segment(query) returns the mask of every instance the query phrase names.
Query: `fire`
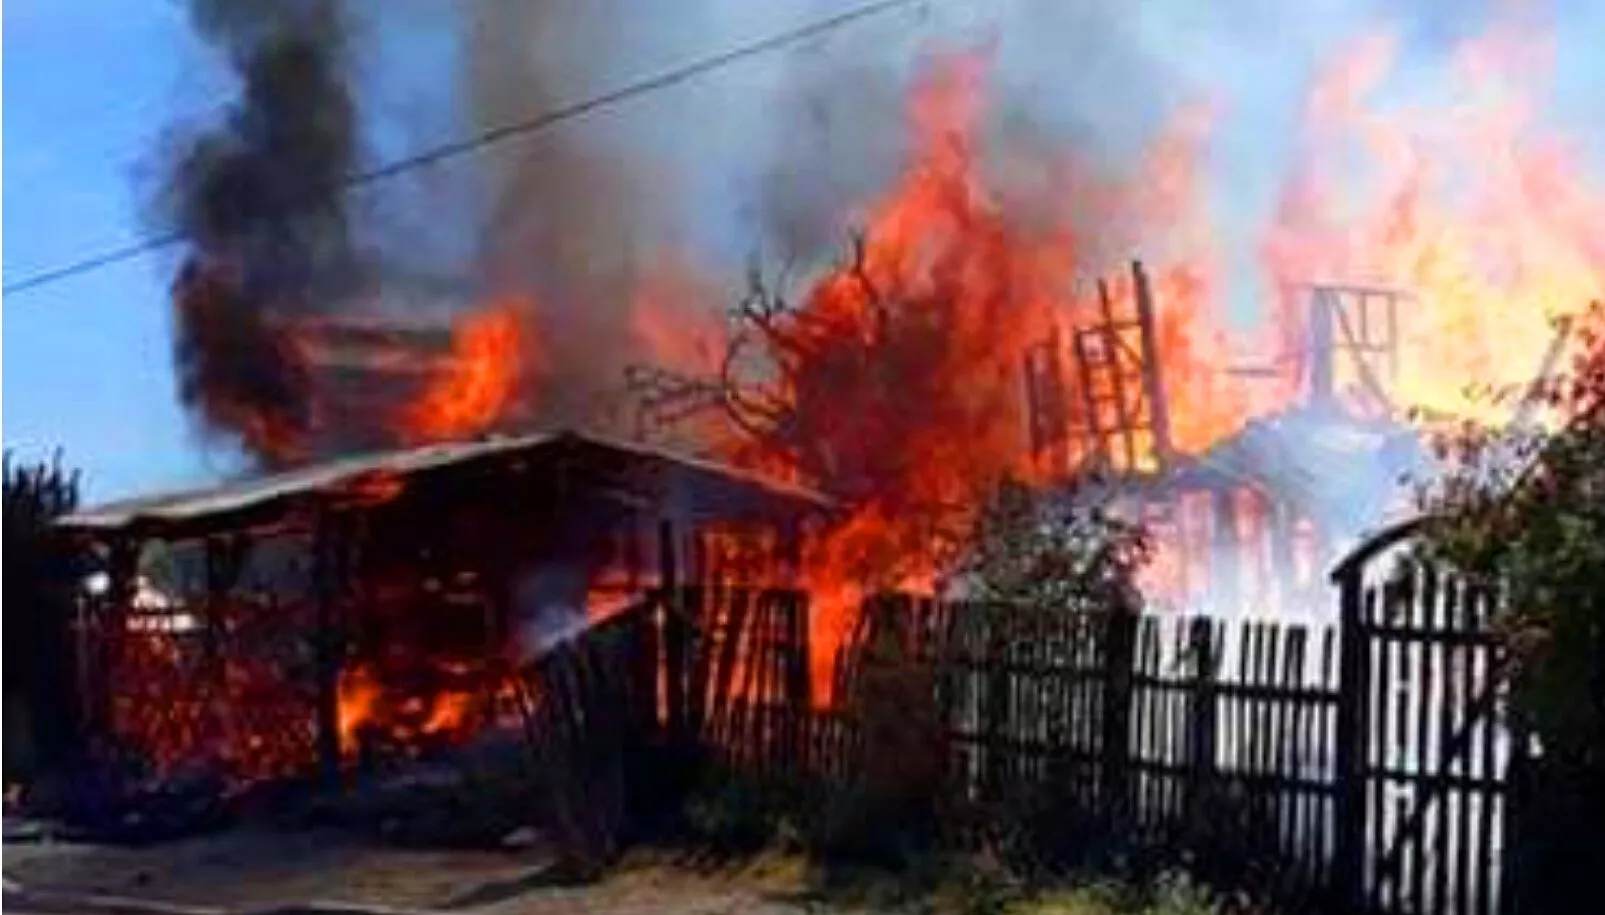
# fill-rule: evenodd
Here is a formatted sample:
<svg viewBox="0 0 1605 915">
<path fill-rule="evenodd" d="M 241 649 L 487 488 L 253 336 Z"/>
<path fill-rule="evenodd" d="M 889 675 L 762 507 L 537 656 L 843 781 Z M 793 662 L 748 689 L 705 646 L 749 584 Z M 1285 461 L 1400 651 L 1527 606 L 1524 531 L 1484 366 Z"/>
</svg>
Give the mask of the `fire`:
<svg viewBox="0 0 1605 915">
<path fill-rule="evenodd" d="M 234 431 L 243 448 L 275 467 L 305 459 L 308 451 L 307 437 L 316 417 L 308 404 L 309 381 L 303 357 L 293 338 L 254 310 L 236 271 L 198 259 L 187 264 L 173 284 L 172 295 L 177 310 L 178 339 L 176 343 L 180 395 L 212 427 Z"/>
<path fill-rule="evenodd" d="M 1297 392 L 1287 377 L 1267 396 L 1229 378 L 1215 228 L 1205 207 L 1204 148 L 1218 124 L 1212 105 L 1184 106 L 1125 175 L 1107 175 L 1068 150 L 999 149 L 985 132 L 987 57 L 959 54 L 934 58 L 921 72 L 907 103 L 907 159 L 888 187 L 853 216 L 864 233 L 855 256 L 818 274 L 763 336 L 769 371 L 759 384 L 778 408 L 773 428 L 707 442 L 729 461 L 820 486 L 840 499 L 845 510 L 806 545 L 799 581 L 810 593 L 814 697 L 828 703 L 835 649 L 852 627 L 864 595 L 877 588 L 936 590 L 989 487 L 1008 476 L 1028 477 L 1020 357 L 1056 328 L 1081 325 L 1102 310 L 1084 284 L 1142 247 L 1153 280 L 1158 354 L 1176 448 L 1195 455 L 1236 431 L 1256 413 L 1289 406 Z M 1450 80 L 1457 102 L 1428 110 L 1382 102 L 1396 49 L 1388 35 L 1372 37 L 1343 54 L 1312 88 L 1306 107 L 1305 144 L 1260 246 L 1268 289 L 1288 289 L 1322 278 L 1372 282 L 1410 289 L 1417 297 L 1401 316 L 1395 397 L 1404 405 L 1486 419 L 1503 419 L 1509 408 L 1475 398 L 1470 384 L 1516 385 L 1531 380 L 1554 336 L 1549 321 L 1605 296 L 1605 194 L 1588 183 L 1567 144 L 1544 132 L 1521 61 L 1547 52 L 1541 43 L 1500 31 L 1460 49 Z M 464 317 L 453 327 L 451 355 L 393 421 L 397 438 L 416 444 L 479 434 L 509 420 L 542 357 L 532 303 L 508 298 Z M 707 293 L 684 262 L 667 256 L 644 276 L 630 304 L 628 335 L 641 354 L 675 371 L 717 378 L 732 340 L 710 311 L 688 305 Z M 371 728 L 401 742 L 464 732 L 482 720 L 483 696 L 455 686 L 402 690 L 371 666 L 355 666 L 339 681 L 339 738 L 349 754 Z M 224 365 L 208 364 L 207 410 L 263 454 L 296 455 L 312 417 L 249 412 L 232 395 Z M 1183 589 L 1203 571 L 1163 551 L 1144 579 L 1155 589 Z M 1291 352 L 1305 327 L 1299 301 L 1287 297 L 1271 317 L 1269 332 Z M 228 303 L 198 279 L 182 299 L 200 318 Z M 1043 181 L 1022 193 L 1018 177 L 995 169 L 1029 161 Z M 1206 538 L 1190 506 L 1175 523 L 1194 541 Z M 292 386 L 300 383 L 293 351 L 273 348 Z M 1108 285 L 1117 311 L 1135 295 L 1124 279 Z M 375 479 L 367 497 L 385 499 L 394 489 Z M 1299 552 L 1300 577 L 1314 578 L 1314 561 Z M 1245 538 L 1265 519 L 1245 513 Z M 202 349 L 228 351 L 222 337 Z"/>
<path fill-rule="evenodd" d="M 1023 193 L 990 167 L 984 125 L 988 60 L 984 55 L 949 55 L 932 59 L 913 89 L 907 109 L 910 154 L 894 183 L 859 215 L 863 245 L 856 258 L 816 279 L 790 317 L 769 333 L 783 382 L 774 393 L 789 409 L 782 436 L 761 455 L 732 454 L 773 472 L 777 455 L 789 455 L 792 473 L 818 483 L 847 502 L 847 514 L 812 543 L 803 565 L 812 604 L 815 696 L 828 701 L 832 657 L 867 591 L 881 588 L 936 589 L 988 489 L 1007 476 L 1029 478 L 1020 376 L 1022 353 L 1058 325 L 1077 323 L 1099 306 L 1074 290 L 1098 264 L 1082 226 L 1088 209 L 1111 224 L 1156 221 L 1192 227 L 1155 276 L 1160 346 L 1178 408 L 1177 439 L 1185 447 L 1198 447 L 1240 424 L 1245 403 L 1210 373 L 1225 345 L 1210 309 L 1213 286 L 1198 192 L 1199 150 L 1211 122 L 1206 109 L 1187 109 L 1154 145 L 1138 178 L 1102 174 L 1067 154 L 1047 164 L 1047 186 Z M 1129 299 L 1132 291 L 1117 282 L 1112 296 Z"/>
<path fill-rule="evenodd" d="M 707 304 L 717 300 L 718 292 L 702 280 L 686 258 L 665 256 L 659 258 L 634 289 L 629 312 L 629 330 L 637 351 L 655 366 L 691 375 L 717 375 L 727 344 L 727 335 L 715 312 Z"/>
<path fill-rule="evenodd" d="M 358 752 L 365 734 L 372 733 L 380 739 L 413 751 L 427 742 L 453 743 L 474 732 L 491 714 L 489 694 L 459 685 L 437 685 L 432 689 L 406 688 L 389 680 L 372 664 L 359 663 L 342 672 L 338 686 L 338 726 L 342 756 L 350 758 Z M 444 661 L 423 661 L 423 665 L 435 667 L 438 674 L 462 676 L 473 667 Z"/>
<path fill-rule="evenodd" d="M 473 696 L 463 693 L 447 693 L 438 697 L 420 727 L 422 733 L 428 735 L 456 732 L 463 728 L 468 721 L 473 709 Z"/>
<path fill-rule="evenodd" d="M 371 670 L 366 667 L 356 667 L 343 672 L 338 685 L 338 726 L 340 747 L 343 755 L 350 755 L 356 751 L 358 730 L 373 719 L 379 706 L 382 690 Z"/>
<path fill-rule="evenodd" d="M 1605 194 L 1591 185 L 1565 141 L 1546 131 L 1533 102 L 1550 49 L 1542 40 L 1512 29 L 1499 29 L 1456 50 L 1446 87 L 1454 102 L 1429 106 L 1382 103 L 1398 42 L 1389 34 L 1372 35 L 1342 56 L 1318 83 L 1307 107 L 1307 150 L 1299 171 L 1285 189 L 1278 218 L 1265 241 L 1265 257 L 1272 280 L 1285 284 L 1332 276 L 1392 283 L 1415 292 L 1418 300 L 1400 316 L 1401 371 L 1393 386 L 1403 405 L 1494 423 L 1510 417 L 1511 404 L 1488 396 L 1485 388 L 1520 389 L 1536 376 L 1555 335 L 1551 319 L 1576 313 L 1605 292 Z M 1299 316 L 1288 314 L 1285 323 L 1296 329 Z"/>
<path fill-rule="evenodd" d="M 453 351 L 450 359 L 425 390 L 404 412 L 402 423 L 405 436 L 420 441 L 450 440 L 480 433 L 492 427 L 513 402 L 520 376 L 538 356 L 536 342 L 524 331 L 522 315 L 530 310 L 517 300 L 503 301 L 465 317 L 453 329 Z"/>
</svg>

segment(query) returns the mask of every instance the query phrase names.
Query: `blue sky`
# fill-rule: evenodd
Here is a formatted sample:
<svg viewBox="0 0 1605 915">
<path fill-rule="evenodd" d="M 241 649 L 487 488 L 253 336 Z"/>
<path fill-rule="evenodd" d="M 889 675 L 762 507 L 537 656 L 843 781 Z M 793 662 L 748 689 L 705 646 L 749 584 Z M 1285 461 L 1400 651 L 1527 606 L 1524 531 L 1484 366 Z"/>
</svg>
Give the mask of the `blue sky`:
<svg viewBox="0 0 1605 915">
<path fill-rule="evenodd" d="M 179 4 L 84 0 L 69 3 L 23 0 L 4 7 L 4 273 L 8 280 L 129 242 L 143 231 L 134 218 L 138 172 L 173 113 L 196 107 L 223 85 L 222 78 L 188 34 Z M 97 497 L 206 479 L 212 472 L 191 439 L 173 396 L 168 356 L 168 314 L 162 303 L 164 259 L 141 257 L 4 301 L 3 421 L 5 446 L 31 458 L 58 446 L 89 473 L 89 496 Z"/>
<path fill-rule="evenodd" d="M 1222 88 L 1232 100 L 1231 119 L 1214 141 L 1213 184 L 1222 233 L 1242 232 L 1271 201 L 1277 157 L 1285 147 L 1304 77 L 1328 49 L 1400 7 L 1385 0 L 1240 0 L 1220 16 L 1202 16 L 1193 0 L 1144 3 L 1139 14 L 1123 0 L 1085 7 L 1056 0 L 1001 0 L 997 3 L 938 3 L 928 18 L 896 17 L 833 35 L 824 48 L 896 70 L 922 39 L 964 40 L 993 28 L 1004 48 L 1001 78 L 1049 124 L 1093 126 L 1101 137 L 1141 128 L 1154 115 L 1127 96 L 1141 93 L 1152 104 L 1174 103 L 1205 83 Z M 148 230 L 139 219 L 141 191 L 150 187 L 160 140 L 175 121 L 200 118 L 231 94 L 230 78 L 188 30 L 180 0 L 12 0 L 4 6 L 4 274 L 10 280 L 135 240 Z M 229 454 L 196 438 L 172 390 L 166 278 L 173 264 L 169 255 L 138 258 L 18 295 L 4 301 L 3 428 L 5 446 L 32 458 L 59 446 L 87 475 L 91 500 L 213 480 L 236 466 Z M 670 177 L 659 192 L 702 243 L 738 260 L 752 235 L 752 202 L 767 152 L 791 137 L 767 119 L 789 59 L 778 54 L 603 113 L 584 125 L 623 149 L 650 150 L 652 166 Z M 385 39 L 362 65 L 374 149 L 385 158 L 463 134 L 451 85 L 453 39 L 439 17 L 467 3 L 525 0 L 386 0 Z M 604 24 L 617 47 L 590 69 L 591 85 L 556 88 L 574 98 L 846 8 L 829 0 L 684 0 L 673 17 L 625 16 Z M 1598 49 L 1605 40 L 1605 5 L 1561 2 L 1559 111 L 1598 151 L 1605 133 L 1605 95 Z M 1457 35 L 1456 18 L 1423 1 L 1404 27 L 1411 52 L 1427 57 Z M 615 8 L 638 11 L 648 0 L 615 0 Z"/>
</svg>

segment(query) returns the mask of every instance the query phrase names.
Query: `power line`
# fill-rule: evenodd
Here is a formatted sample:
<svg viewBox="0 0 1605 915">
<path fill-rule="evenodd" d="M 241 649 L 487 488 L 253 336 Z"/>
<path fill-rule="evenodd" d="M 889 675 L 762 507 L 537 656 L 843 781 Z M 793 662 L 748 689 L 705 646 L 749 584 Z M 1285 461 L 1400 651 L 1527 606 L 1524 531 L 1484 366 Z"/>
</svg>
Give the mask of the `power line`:
<svg viewBox="0 0 1605 915">
<path fill-rule="evenodd" d="M 439 146 L 351 175 L 330 193 L 340 193 L 386 180 L 410 171 L 469 154 L 498 143 L 534 134 L 597 110 L 673 86 L 755 56 L 778 50 L 841 27 L 900 8 L 926 4 L 931 0 L 880 0 L 650 76 L 598 95 L 542 112 L 533 118 L 488 129 L 474 136 Z M 185 238 L 183 232 L 171 231 L 27 276 L 21 280 L 0 286 L 0 293 L 10 295 L 36 289 L 81 274 L 90 272 L 177 244 Z"/>
</svg>

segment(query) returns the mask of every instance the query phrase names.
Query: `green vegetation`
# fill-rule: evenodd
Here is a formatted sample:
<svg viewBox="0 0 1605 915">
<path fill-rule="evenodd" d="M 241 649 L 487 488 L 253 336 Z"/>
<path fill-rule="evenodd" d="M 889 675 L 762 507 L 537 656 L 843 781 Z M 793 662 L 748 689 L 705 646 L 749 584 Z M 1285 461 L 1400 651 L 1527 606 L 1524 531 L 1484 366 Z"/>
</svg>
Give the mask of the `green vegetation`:
<svg viewBox="0 0 1605 915">
<path fill-rule="evenodd" d="M 1523 894 L 1542 907 L 1539 897 L 1556 899 L 1557 910 L 1569 910 L 1564 900 L 1605 867 L 1605 828 L 1598 812 L 1605 809 L 1605 334 L 1605 310 L 1595 306 L 1574 330 L 1583 347 L 1570 371 L 1540 392 L 1561 421 L 1549 428 L 1494 431 L 1468 428 L 1442 444 L 1453 471 L 1423 493 L 1423 506 L 1435 520 L 1428 535 L 1428 553 L 1501 590 L 1503 598 L 1498 623 L 1511 657 L 1516 714 L 1541 740 L 1542 754 L 1530 783 L 1530 800 L 1523 817 L 1526 861 L 1519 878 Z"/>
<path fill-rule="evenodd" d="M 70 633 L 71 591 L 76 569 L 72 548 L 49 526 L 54 519 L 78 506 L 80 474 L 64 468 L 59 453 L 47 462 L 17 464 L 8 451 L 3 460 L 4 564 L 6 611 L 4 615 L 5 689 L 7 695 L 6 780 L 35 776 L 39 769 L 62 763 L 72 749 L 75 733 L 75 710 Z"/>
<path fill-rule="evenodd" d="M 1058 614 L 1068 610 L 1136 612 L 1142 604 L 1136 576 L 1151 556 L 1147 534 L 1139 527 L 1114 517 L 1095 504 L 1078 504 L 1073 492 L 1051 499 L 1023 483 L 1007 480 L 1000 485 L 973 528 L 961 571 L 976 600 Z"/>
</svg>

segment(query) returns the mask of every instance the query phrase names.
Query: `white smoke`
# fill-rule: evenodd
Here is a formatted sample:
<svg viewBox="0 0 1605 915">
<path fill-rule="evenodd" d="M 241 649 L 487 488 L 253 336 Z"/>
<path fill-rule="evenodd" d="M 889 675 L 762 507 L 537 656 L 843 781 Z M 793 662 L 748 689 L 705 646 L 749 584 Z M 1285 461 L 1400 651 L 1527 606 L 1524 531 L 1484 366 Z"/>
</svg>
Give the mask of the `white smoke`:
<svg viewBox="0 0 1605 915">
<path fill-rule="evenodd" d="M 588 575 L 585 569 L 571 562 L 556 560 L 539 564 L 516 579 L 513 603 L 518 634 L 518 646 L 523 660 L 528 661 L 541 657 L 584 632 L 588 626 L 586 608 L 588 585 Z"/>
</svg>

